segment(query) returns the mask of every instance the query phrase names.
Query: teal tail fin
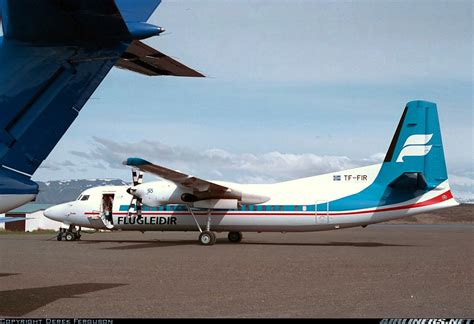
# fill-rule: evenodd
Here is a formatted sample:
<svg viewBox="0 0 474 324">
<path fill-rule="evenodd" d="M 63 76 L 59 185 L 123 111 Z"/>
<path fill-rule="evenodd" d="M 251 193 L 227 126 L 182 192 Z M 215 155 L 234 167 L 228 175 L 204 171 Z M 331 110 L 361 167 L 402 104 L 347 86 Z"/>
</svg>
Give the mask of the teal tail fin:
<svg viewBox="0 0 474 324">
<path fill-rule="evenodd" d="M 406 106 L 387 153 L 384 162 L 385 166 L 391 165 L 388 169 L 392 176 L 411 175 L 416 174 L 418 184 L 426 189 L 432 189 L 448 179 L 439 121 L 436 104 L 425 101 L 411 101 Z M 403 178 L 397 178 L 394 182 L 399 181 L 403 182 Z"/>
</svg>

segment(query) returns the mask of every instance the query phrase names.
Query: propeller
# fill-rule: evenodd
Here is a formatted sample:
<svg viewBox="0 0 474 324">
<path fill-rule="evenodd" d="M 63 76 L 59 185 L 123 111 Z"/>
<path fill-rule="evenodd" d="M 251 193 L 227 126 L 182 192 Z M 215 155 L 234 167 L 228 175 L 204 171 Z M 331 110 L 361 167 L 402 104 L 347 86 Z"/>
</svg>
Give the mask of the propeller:
<svg viewBox="0 0 474 324">
<path fill-rule="evenodd" d="M 135 208 L 136 208 L 136 214 L 139 220 L 142 216 L 142 199 L 136 196 L 135 194 L 136 190 L 136 186 L 141 184 L 143 181 L 143 172 L 132 169 L 132 177 L 133 183 L 132 187 L 128 188 L 127 191 L 132 197 L 129 207 L 128 214 L 129 217 L 131 217 Z"/>
</svg>

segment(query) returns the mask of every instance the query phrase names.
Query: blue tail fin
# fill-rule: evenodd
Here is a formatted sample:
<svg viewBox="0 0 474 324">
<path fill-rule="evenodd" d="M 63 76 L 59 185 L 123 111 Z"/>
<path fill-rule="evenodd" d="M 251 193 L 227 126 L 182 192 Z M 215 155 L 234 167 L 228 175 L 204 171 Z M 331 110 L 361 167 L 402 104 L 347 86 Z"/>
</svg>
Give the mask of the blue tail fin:
<svg viewBox="0 0 474 324">
<path fill-rule="evenodd" d="M 393 176 L 399 177 L 403 175 L 412 174 L 416 174 L 419 186 L 425 186 L 427 189 L 434 188 L 448 178 L 443 148 L 440 128 L 436 104 L 425 101 L 412 101 L 407 104 L 388 151 L 385 158 L 383 171 L 388 172 Z M 404 181 L 398 178 L 393 181 Z"/>
</svg>

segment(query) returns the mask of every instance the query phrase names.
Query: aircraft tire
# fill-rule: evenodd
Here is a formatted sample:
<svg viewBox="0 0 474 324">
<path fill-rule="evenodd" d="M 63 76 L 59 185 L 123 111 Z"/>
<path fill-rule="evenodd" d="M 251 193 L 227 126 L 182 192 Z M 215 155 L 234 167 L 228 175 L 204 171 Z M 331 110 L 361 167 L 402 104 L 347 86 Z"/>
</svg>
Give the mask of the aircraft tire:
<svg viewBox="0 0 474 324">
<path fill-rule="evenodd" d="M 68 241 L 74 241 L 76 238 L 74 234 L 70 232 L 67 232 L 65 235 L 65 240 Z"/>
<path fill-rule="evenodd" d="M 216 240 L 216 236 L 213 232 L 209 231 L 204 231 L 200 234 L 199 239 L 200 243 L 203 245 L 211 245 L 215 244 Z"/>
<path fill-rule="evenodd" d="M 239 243 L 242 239 L 242 233 L 240 232 L 229 232 L 228 236 L 228 240 L 233 243 Z"/>
</svg>

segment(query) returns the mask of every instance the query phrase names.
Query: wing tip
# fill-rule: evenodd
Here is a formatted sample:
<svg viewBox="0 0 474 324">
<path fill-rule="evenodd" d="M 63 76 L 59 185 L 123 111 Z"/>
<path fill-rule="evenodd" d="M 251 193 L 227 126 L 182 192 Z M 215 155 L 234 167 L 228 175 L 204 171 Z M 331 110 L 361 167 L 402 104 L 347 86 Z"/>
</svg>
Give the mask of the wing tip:
<svg viewBox="0 0 474 324">
<path fill-rule="evenodd" d="M 123 160 L 123 164 L 129 166 L 139 166 L 151 164 L 151 163 L 141 158 L 135 157 L 131 157 L 124 161 Z"/>
</svg>

